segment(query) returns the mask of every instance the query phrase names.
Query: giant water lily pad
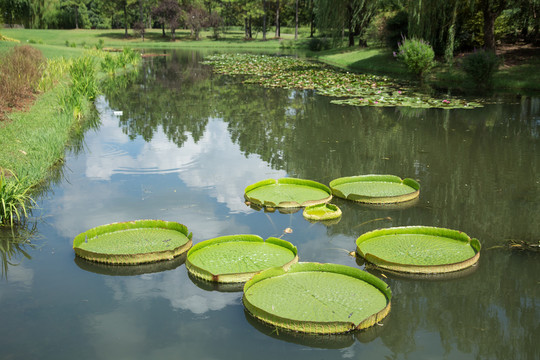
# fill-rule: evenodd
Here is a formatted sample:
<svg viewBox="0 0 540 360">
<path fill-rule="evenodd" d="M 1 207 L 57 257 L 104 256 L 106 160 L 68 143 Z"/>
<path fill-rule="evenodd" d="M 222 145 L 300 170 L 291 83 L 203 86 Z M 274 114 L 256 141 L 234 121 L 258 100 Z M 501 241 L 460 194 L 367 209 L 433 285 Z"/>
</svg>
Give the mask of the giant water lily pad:
<svg viewBox="0 0 540 360">
<path fill-rule="evenodd" d="M 419 196 L 420 186 L 415 180 L 407 178 L 402 180 L 400 177 L 392 175 L 359 175 L 361 176 L 344 177 L 333 180 L 330 183 L 333 195 L 342 198 L 363 203 L 372 204 L 391 204 L 404 202 L 412 200 Z"/>
<path fill-rule="evenodd" d="M 303 216 L 307 219 L 316 221 L 320 221 L 336 219 L 341 217 L 342 213 L 339 207 L 333 204 L 324 203 L 322 204 L 318 204 L 305 207 L 303 212 Z"/>
<path fill-rule="evenodd" d="M 299 263 L 291 266 L 289 270 L 274 268 L 261 272 L 248 281 L 244 287 L 243 303 L 249 313 L 260 320 L 271 325 L 299 332 L 324 334 L 339 333 L 370 327 L 385 317 L 390 311 L 391 292 L 386 283 L 374 276 L 359 269 L 337 264 Z"/>
<path fill-rule="evenodd" d="M 481 245 L 477 239 L 472 239 L 465 233 L 458 231 L 444 228 L 420 226 L 411 226 L 375 230 L 361 235 L 356 241 L 356 254 L 377 267 L 394 271 L 410 273 L 427 274 L 443 273 L 461 270 L 474 265 L 479 259 Z"/>
<path fill-rule="evenodd" d="M 192 235 L 184 225 L 175 222 L 156 220 L 138 220 L 136 221 L 116 223 L 99 226 L 77 235 L 73 241 L 73 245 L 76 255 L 88 260 L 112 264 L 139 264 L 172 259 L 187 251 L 192 245 Z"/>
<path fill-rule="evenodd" d="M 255 235 L 230 235 L 207 240 L 197 244 L 188 252 L 186 266 L 190 274 L 204 280 L 223 283 L 235 283 L 248 281 L 254 274 L 266 269 L 278 266 L 286 268 L 298 261 L 297 248 L 289 242 L 278 238 L 271 237 L 265 240 Z"/>
<path fill-rule="evenodd" d="M 261 181 L 246 187 L 245 192 L 245 196 L 246 200 L 256 205 L 275 208 L 291 208 L 308 206 L 318 204 L 325 203 L 331 200 L 332 196 L 330 189 L 326 186 L 320 183 L 309 180 L 289 178 L 282 178 L 278 180 L 274 179 L 269 179 Z"/>
</svg>

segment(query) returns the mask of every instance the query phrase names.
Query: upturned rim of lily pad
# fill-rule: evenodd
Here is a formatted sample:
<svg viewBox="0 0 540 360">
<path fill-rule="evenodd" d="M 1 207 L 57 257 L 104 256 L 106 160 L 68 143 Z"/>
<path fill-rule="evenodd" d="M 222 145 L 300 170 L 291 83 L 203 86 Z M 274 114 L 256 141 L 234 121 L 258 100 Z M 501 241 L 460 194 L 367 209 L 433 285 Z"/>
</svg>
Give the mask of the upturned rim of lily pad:
<svg viewBox="0 0 540 360">
<path fill-rule="evenodd" d="M 125 222 L 119 222 L 98 226 L 91 229 L 76 236 L 73 241 L 73 248 L 76 255 L 87 260 L 110 264 L 125 265 L 135 265 L 173 259 L 188 251 L 192 244 L 192 233 L 189 232 L 186 226 L 177 222 L 158 220 L 145 219 Z M 128 253 L 119 253 L 111 254 L 103 252 L 89 250 L 81 248 L 84 244 L 101 235 L 105 235 L 128 230 L 136 230 L 139 229 L 159 229 L 176 231 L 186 239 L 173 248 L 165 250 Z"/>
<path fill-rule="evenodd" d="M 349 200 L 372 205 L 381 204 L 381 205 L 388 204 L 404 203 L 418 198 L 420 193 L 420 184 L 416 181 L 410 178 L 403 179 L 398 176 L 385 174 L 369 174 L 367 175 L 360 175 L 347 177 L 343 177 L 332 180 L 329 185 L 334 196 Z M 408 193 L 394 196 L 383 195 L 381 196 L 370 196 L 354 193 L 344 194 L 338 187 L 344 184 L 355 183 L 358 182 L 369 182 L 392 183 L 409 186 L 413 191 Z"/>
<path fill-rule="evenodd" d="M 303 211 L 303 216 L 307 219 L 317 221 L 331 220 L 336 219 L 342 216 L 342 212 L 340 208 L 336 205 L 328 203 L 324 203 L 322 204 L 318 204 L 314 205 L 306 206 Z"/>
<path fill-rule="evenodd" d="M 463 232 L 445 228 L 425 226 L 402 226 L 375 230 L 365 233 L 356 239 L 356 256 L 360 256 L 373 266 L 383 269 L 398 273 L 421 274 L 437 274 L 454 272 L 465 269 L 474 265 L 478 262 L 480 255 L 481 245 L 478 239 L 472 238 Z M 365 252 L 361 249 L 363 243 L 383 236 L 402 235 L 400 234 L 413 235 L 426 235 L 438 237 L 445 240 L 451 240 L 465 244 L 471 247 L 474 255 L 466 259 L 459 261 L 440 264 L 427 264 L 401 263 L 384 259 L 384 254 L 376 254 Z M 438 253 L 443 249 L 437 249 Z M 387 251 L 392 248 L 386 247 Z"/>
<path fill-rule="evenodd" d="M 298 255 L 297 248 L 291 243 L 280 238 L 270 237 L 265 240 L 261 237 L 257 235 L 247 234 L 240 234 L 236 235 L 230 235 L 218 237 L 206 240 L 194 245 L 187 253 L 186 267 L 189 273 L 193 276 L 206 281 L 221 283 L 243 283 L 249 280 L 256 274 L 267 268 L 260 268 L 255 271 L 243 272 L 235 272 L 213 273 L 202 266 L 195 265 L 193 262 L 193 257 L 196 252 L 203 251 L 209 247 L 215 245 L 222 245 L 228 243 L 259 243 L 262 245 L 266 243 L 276 245 L 291 252 L 292 260 L 279 264 L 280 268 L 288 269 L 293 264 L 298 262 Z M 229 261 L 234 264 L 238 259 L 232 257 Z M 273 265 L 273 267 L 278 265 Z"/>
<path fill-rule="evenodd" d="M 301 262 L 293 265 L 287 270 L 280 268 L 271 268 L 253 276 L 244 286 L 243 304 L 250 315 L 265 323 L 273 326 L 303 333 L 318 334 L 336 334 L 369 328 L 384 319 L 390 311 L 391 305 L 391 290 L 384 281 L 360 269 L 338 264 L 307 262 Z M 281 277 L 280 281 L 287 283 L 287 276 L 303 272 L 308 273 L 321 272 L 342 275 L 365 283 L 369 286 L 373 287 L 375 292 L 379 291 L 386 300 L 386 305 L 378 311 L 357 322 L 349 320 L 338 320 L 324 321 L 295 319 L 280 315 L 274 311 L 274 307 L 269 308 L 263 304 L 254 304 L 248 298 L 248 293 L 251 287 L 268 279 Z M 325 287 L 318 286 L 312 289 L 303 289 L 307 291 L 324 291 Z M 290 297 L 290 306 L 302 307 L 306 304 L 294 304 L 294 297 Z M 271 296 L 281 297 L 286 294 L 275 293 Z M 350 299 L 353 308 L 355 299 Z"/>
<path fill-rule="evenodd" d="M 332 198 L 332 191 L 325 185 L 315 181 L 303 179 L 291 178 L 282 178 L 278 179 L 267 179 L 257 182 L 246 187 L 244 196 L 247 202 L 263 207 L 272 208 L 297 208 L 329 202 Z M 278 186 L 282 186 L 285 185 L 294 185 L 321 190 L 327 194 L 327 196 L 319 199 L 311 199 L 301 202 L 294 200 L 286 200 L 275 202 L 263 198 L 259 199 L 249 195 L 249 193 L 257 189 L 264 187 Z"/>
</svg>

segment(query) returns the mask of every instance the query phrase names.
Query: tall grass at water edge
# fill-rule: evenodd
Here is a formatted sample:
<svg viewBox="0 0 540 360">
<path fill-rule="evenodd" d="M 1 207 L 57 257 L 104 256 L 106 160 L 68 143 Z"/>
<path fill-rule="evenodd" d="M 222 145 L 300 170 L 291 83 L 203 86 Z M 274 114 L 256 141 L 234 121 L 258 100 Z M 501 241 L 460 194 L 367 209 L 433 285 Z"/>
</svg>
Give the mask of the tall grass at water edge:
<svg viewBox="0 0 540 360">
<path fill-rule="evenodd" d="M 0 172 L 0 224 L 8 224 L 12 226 L 16 223 L 23 221 L 27 217 L 28 213 L 35 202 L 30 195 L 30 191 L 31 187 L 26 184 L 26 179 L 20 179 L 12 173 L 10 177 L 6 177 L 5 173 L 2 169 Z"/>
<path fill-rule="evenodd" d="M 47 65 L 37 86 L 38 90 L 43 92 L 29 110 L 9 113 L 7 121 L 0 125 L 0 169 L 1 173 L 0 202 L 0 225 L 12 225 L 23 221 L 35 203 L 30 195 L 34 190 L 35 186 L 43 182 L 48 176 L 51 167 L 63 158 L 65 150 L 77 129 L 84 129 L 82 118 L 91 113 L 93 102 L 99 93 L 99 85 L 97 64 L 107 56 L 103 51 L 95 50 L 75 59 L 56 58 L 47 60 Z M 125 68 L 130 64 L 136 64 L 140 57 L 129 48 L 123 52 L 113 56 L 116 68 Z"/>
</svg>

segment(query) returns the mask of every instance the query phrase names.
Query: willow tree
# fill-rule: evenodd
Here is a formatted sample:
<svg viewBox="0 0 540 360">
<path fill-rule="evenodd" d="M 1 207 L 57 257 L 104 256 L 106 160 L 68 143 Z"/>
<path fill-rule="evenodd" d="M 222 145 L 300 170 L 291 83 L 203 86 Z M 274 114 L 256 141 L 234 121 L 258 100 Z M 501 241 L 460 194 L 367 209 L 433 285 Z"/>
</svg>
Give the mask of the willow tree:
<svg viewBox="0 0 540 360">
<path fill-rule="evenodd" d="M 359 36 L 359 46 L 366 46 L 365 40 L 362 37 L 376 12 L 380 4 L 380 0 L 318 0 L 316 3 L 316 14 L 317 24 L 320 30 L 330 34 L 336 40 L 341 39 L 346 29 L 348 33 L 348 46 L 354 46 L 354 37 Z"/>
</svg>

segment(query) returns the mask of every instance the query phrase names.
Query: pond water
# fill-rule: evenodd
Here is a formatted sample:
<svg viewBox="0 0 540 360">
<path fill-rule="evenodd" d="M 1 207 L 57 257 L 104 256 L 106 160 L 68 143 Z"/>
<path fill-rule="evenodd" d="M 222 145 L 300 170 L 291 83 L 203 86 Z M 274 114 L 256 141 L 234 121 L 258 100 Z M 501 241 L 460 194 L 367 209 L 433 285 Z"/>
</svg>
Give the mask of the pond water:
<svg viewBox="0 0 540 360">
<path fill-rule="evenodd" d="M 241 85 L 240 79 L 215 75 L 201 63 L 201 53 L 177 50 L 166 57 L 146 58 L 140 72 L 114 84 L 97 102 L 99 126 L 86 132 L 84 142 L 69 152 L 59 177 L 38 200 L 39 210 L 34 212 L 32 244 L 21 244 L 2 257 L 2 277 L 0 281 L 0 359 L 340 359 L 540 359 L 540 254 L 505 250 L 504 245 L 510 239 L 538 242 L 540 234 L 540 98 L 515 98 L 473 110 L 418 110 L 407 108 L 358 108 L 330 104 L 330 99 L 310 92 Z M 75 258 L 71 243 L 76 235 L 100 224 L 148 218 L 183 222 L 193 233 L 194 243 L 218 236 L 247 233 L 264 237 L 280 236 L 298 246 L 300 260 L 337 263 L 357 267 L 365 266 L 347 254 L 355 249 L 355 239 L 366 231 L 382 227 L 414 225 L 440 226 L 460 230 L 479 239 L 483 246 L 479 265 L 455 277 L 430 279 L 383 278 L 393 290 L 391 315 L 380 325 L 366 331 L 337 336 L 303 336 L 267 328 L 245 314 L 240 293 L 195 282 L 187 274 L 183 259 L 160 266 L 133 267 L 127 270 L 95 265 Z M 338 199 L 333 200 L 344 212 L 339 224 L 327 225 L 307 222 L 300 213 L 260 212 L 245 205 L 243 197 L 245 187 L 259 180 L 289 176 L 329 183 L 333 178 L 369 173 L 390 174 L 417 179 L 422 187 L 419 201 L 407 208 L 372 208 Z"/>
</svg>

